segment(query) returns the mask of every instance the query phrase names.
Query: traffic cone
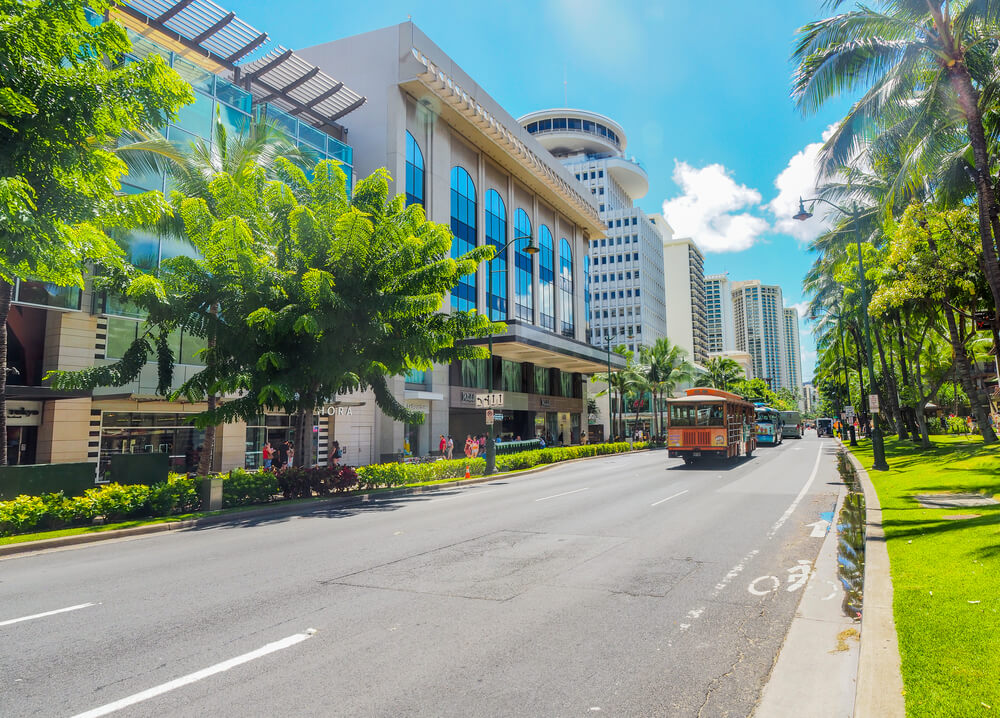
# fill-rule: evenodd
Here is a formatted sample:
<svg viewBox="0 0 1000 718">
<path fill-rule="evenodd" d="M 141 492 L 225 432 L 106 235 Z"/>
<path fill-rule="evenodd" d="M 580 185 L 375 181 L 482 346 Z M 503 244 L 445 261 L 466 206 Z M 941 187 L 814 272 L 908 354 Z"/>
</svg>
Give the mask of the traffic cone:
<svg viewBox="0 0 1000 718">
<path fill-rule="evenodd" d="M 468 479 L 471 478 L 469 465 L 467 463 L 465 470 L 465 474 L 464 478 Z"/>
</svg>

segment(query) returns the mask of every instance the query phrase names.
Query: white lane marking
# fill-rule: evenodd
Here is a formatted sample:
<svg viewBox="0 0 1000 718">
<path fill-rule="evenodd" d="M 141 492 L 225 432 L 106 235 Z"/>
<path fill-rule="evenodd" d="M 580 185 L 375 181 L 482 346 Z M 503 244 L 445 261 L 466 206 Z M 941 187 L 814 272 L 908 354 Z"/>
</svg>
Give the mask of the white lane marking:
<svg viewBox="0 0 1000 718">
<path fill-rule="evenodd" d="M 743 571 L 747 563 L 760 552 L 755 548 L 740 560 L 714 588 L 710 595 L 712 599 L 716 597 L 726 588 L 727 585 Z"/>
<path fill-rule="evenodd" d="M 45 617 L 58 614 L 77 610 L 96 605 L 95 603 L 85 603 L 64 608 L 22 617 L 3 621 L 0 621 L 0 627 L 18 623 L 21 622 Z"/>
<path fill-rule="evenodd" d="M 537 501 L 542 501 L 563 496 L 580 492 L 588 490 L 588 488 L 582 488 L 575 490 L 561 493 L 554 495 L 541 498 L 534 500 Z"/>
<path fill-rule="evenodd" d="M 812 472 L 809 478 L 789 507 L 774 525 L 772 526 L 767 535 L 767 539 L 770 540 L 793 513 L 813 483 L 817 475 L 823 452 L 823 441 L 820 444 Z"/>
<path fill-rule="evenodd" d="M 228 660 L 116 701 L 73 716 L 73 718 L 95 718 L 109 714 L 211 676 L 272 653 L 295 645 L 309 638 L 316 633 L 315 629 L 308 629 L 306 632 L 295 634 L 252 651 Z"/>
<path fill-rule="evenodd" d="M 653 507 L 689 492 L 689 490 L 684 490 L 666 498 L 660 500 L 651 504 L 651 507 Z"/>
<path fill-rule="evenodd" d="M 825 537 L 830 526 L 830 522 L 822 519 L 811 524 L 807 524 L 806 527 L 811 527 L 812 529 L 810 537 L 817 538 L 817 537 L 821 538 Z"/>
</svg>

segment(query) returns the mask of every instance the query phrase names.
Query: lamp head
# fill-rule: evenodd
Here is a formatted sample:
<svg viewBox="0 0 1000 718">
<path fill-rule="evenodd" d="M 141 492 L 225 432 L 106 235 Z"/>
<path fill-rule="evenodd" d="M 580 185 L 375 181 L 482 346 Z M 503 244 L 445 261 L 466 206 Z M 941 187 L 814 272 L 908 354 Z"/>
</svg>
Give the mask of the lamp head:
<svg viewBox="0 0 1000 718">
<path fill-rule="evenodd" d="M 533 255 L 538 254 L 540 250 L 538 246 L 536 245 L 533 237 L 530 236 L 526 238 L 529 240 L 527 246 L 522 249 L 521 251 L 529 255 Z"/>
<path fill-rule="evenodd" d="M 810 219 L 814 215 L 810 212 L 806 211 L 802 198 L 800 196 L 800 207 L 799 212 L 792 217 L 794 220 L 803 221 Z"/>
</svg>

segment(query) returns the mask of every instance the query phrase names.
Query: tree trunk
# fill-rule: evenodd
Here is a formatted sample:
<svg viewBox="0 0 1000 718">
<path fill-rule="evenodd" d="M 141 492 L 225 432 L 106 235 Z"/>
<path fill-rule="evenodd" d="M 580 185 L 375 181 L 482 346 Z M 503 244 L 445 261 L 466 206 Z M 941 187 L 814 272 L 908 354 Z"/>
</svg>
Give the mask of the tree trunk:
<svg viewBox="0 0 1000 718">
<path fill-rule="evenodd" d="M 7 367 L 8 352 L 7 321 L 12 299 L 13 285 L 0 279 L 0 467 L 8 464 L 7 447 L 7 419 L 6 398 L 8 365 Z"/>
<path fill-rule="evenodd" d="M 902 430 L 902 421 L 899 409 L 895 380 L 895 376 L 890 372 L 883 346 L 881 334 L 876 326 L 872 326 L 872 331 L 875 338 L 877 351 L 879 356 L 885 387 L 885 397 L 888 407 L 892 425 L 898 435 Z"/>
<path fill-rule="evenodd" d="M 987 399 L 976 384 L 972 374 L 972 369 L 967 350 L 958 329 L 954 311 L 950 305 L 944 304 L 944 310 L 958 375 L 983 436 L 984 444 L 989 444 L 997 442 L 997 437 L 992 428 L 990 422 Z"/>
<path fill-rule="evenodd" d="M 949 78 L 956 92 L 961 109 L 965 117 L 975 164 L 974 170 L 977 193 L 980 237 L 986 278 L 996 307 L 1000 308 L 1000 267 L 994 238 L 1000 237 L 1000 223 L 995 195 L 990 180 L 990 160 L 985 132 L 978 103 L 979 95 L 973 85 L 971 76 L 961 57 L 954 57 L 955 63 L 948 71 Z M 994 328 L 1000 323 L 1000 316 L 994 318 Z"/>
<path fill-rule="evenodd" d="M 216 425 L 210 425 L 205 428 L 202 451 L 197 469 L 197 473 L 202 476 L 207 476 L 212 472 L 214 461 L 216 430 Z M 214 349 L 216 345 L 216 330 L 215 323 L 219 310 L 218 303 L 213 303 L 210 308 L 211 316 L 206 344 L 207 349 L 206 354 L 206 360 L 214 363 Z M 218 398 L 214 391 L 209 394 L 207 401 L 207 408 L 211 413 L 218 407 Z"/>
</svg>

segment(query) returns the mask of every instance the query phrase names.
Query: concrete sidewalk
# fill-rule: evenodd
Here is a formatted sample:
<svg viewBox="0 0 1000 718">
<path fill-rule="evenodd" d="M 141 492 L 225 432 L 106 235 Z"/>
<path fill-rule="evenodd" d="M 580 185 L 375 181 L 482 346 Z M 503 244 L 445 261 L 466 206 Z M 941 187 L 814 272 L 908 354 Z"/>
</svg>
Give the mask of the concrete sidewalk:
<svg viewBox="0 0 1000 718">
<path fill-rule="evenodd" d="M 860 624 L 844 614 L 841 604 L 845 593 L 838 576 L 838 536 L 836 526 L 847 492 L 845 485 L 839 493 L 833 524 L 824 541 L 786 639 L 753 716 L 759 718 L 904 718 L 905 710 L 897 639 L 892 612 L 893 594 L 888 555 L 881 523 L 881 509 L 876 492 L 867 473 L 853 454 L 847 454 L 857 470 L 866 504 L 865 564 L 862 618 Z"/>
</svg>

